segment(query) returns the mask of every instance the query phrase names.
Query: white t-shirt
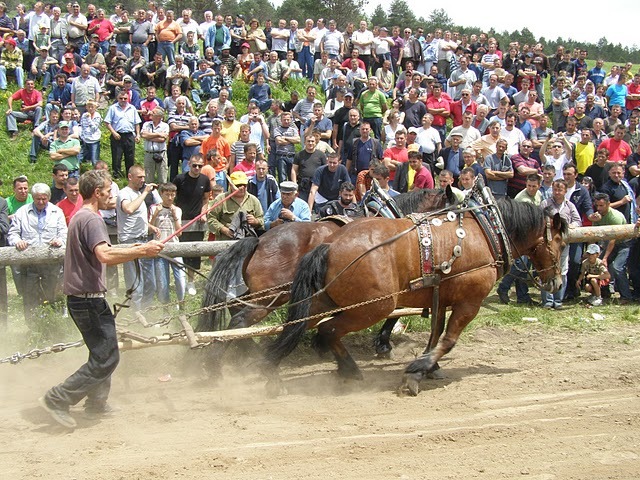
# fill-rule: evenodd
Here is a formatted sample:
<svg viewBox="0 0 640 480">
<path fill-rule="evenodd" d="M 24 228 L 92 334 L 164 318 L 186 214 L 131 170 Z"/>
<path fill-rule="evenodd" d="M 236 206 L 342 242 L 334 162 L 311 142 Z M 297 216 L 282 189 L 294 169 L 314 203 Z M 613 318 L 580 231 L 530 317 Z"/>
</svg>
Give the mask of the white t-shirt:
<svg viewBox="0 0 640 480">
<path fill-rule="evenodd" d="M 420 127 L 416 138 L 416 142 L 420 147 L 421 152 L 429 154 L 434 152 L 438 143 L 441 143 L 441 138 L 439 132 L 435 128 L 431 127 L 425 130 L 423 127 Z"/>
<path fill-rule="evenodd" d="M 500 137 L 505 139 L 508 144 L 507 150 L 507 154 L 511 156 L 519 153 L 519 146 L 525 139 L 524 134 L 518 128 L 514 127 L 511 131 L 506 130 L 506 128 L 501 129 Z"/>
<path fill-rule="evenodd" d="M 361 55 L 370 55 L 373 43 L 369 43 L 369 44 L 365 46 L 359 45 L 366 43 L 374 41 L 373 33 L 368 30 L 363 31 L 357 30 L 352 35 L 352 43 L 354 43 L 354 46 L 358 48 Z"/>
</svg>

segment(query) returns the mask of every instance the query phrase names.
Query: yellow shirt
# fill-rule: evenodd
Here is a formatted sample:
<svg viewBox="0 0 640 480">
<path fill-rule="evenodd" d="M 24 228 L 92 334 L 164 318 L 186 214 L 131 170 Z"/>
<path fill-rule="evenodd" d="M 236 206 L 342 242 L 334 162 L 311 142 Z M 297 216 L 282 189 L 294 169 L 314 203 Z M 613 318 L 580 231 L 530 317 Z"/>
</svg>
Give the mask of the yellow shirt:
<svg viewBox="0 0 640 480">
<path fill-rule="evenodd" d="M 579 174 L 584 174 L 587 168 L 593 164 L 595 156 L 595 146 L 592 142 L 588 142 L 586 145 L 579 142 L 575 144 L 575 156 L 577 168 Z"/>
</svg>

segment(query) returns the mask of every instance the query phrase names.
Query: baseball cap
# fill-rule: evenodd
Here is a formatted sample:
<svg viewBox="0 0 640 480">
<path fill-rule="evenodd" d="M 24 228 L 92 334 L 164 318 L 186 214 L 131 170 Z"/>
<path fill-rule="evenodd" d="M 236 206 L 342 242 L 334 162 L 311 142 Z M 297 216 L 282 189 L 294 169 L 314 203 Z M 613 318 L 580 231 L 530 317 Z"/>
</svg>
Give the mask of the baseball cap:
<svg viewBox="0 0 640 480">
<path fill-rule="evenodd" d="M 65 54 L 64 54 L 63 58 L 68 59 L 74 59 L 74 55 L 71 53 L 67 53 Z"/>
<path fill-rule="evenodd" d="M 60 121 L 58 124 L 58 128 L 69 128 L 70 126 L 69 122 L 65 121 Z"/>
<path fill-rule="evenodd" d="M 408 129 L 408 133 L 413 133 L 417 134 L 419 133 L 419 129 L 416 127 L 411 127 Z"/>
<path fill-rule="evenodd" d="M 123 78 L 123 82 L 133 82 L 133 80 L 131 76 L 127 75 L 126 74 Z"/>
<path fill-rule="evenodd" d="M 235 171 L 230 175 L 230 179 L 233 184 L 237 186 L 243 185 L 247 185 L 248 183 L 248 178 L 245 172 L 239 171 Z"/>
<path fill-rule="evenodd" d="M 586 252 L 589 254 L 600 254 L 601 250 L 598 244 L 591 244 L 587 246 Z"/>
</svg>

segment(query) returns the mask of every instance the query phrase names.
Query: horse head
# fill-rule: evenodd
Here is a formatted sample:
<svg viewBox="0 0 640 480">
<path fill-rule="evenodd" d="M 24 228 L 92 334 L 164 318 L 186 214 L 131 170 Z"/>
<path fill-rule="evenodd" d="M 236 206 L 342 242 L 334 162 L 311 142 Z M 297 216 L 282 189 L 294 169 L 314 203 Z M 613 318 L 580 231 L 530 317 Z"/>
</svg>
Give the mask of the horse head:
<svg viewBox="0 0 640 480">
<path fill-rule="evenodd" d="M 562 265 L 560 260 L 562 252 L 567 243 L 568 226 L 566 221 L 557 213 L 552 216 L 545 215 L 545 223 L 544 230 L 536 243 L 528 253 L 530 259 L 537 271 L 540 279 L 540 288 L 552 293 L 559 291 L 562 286 Z"/>
</svg>

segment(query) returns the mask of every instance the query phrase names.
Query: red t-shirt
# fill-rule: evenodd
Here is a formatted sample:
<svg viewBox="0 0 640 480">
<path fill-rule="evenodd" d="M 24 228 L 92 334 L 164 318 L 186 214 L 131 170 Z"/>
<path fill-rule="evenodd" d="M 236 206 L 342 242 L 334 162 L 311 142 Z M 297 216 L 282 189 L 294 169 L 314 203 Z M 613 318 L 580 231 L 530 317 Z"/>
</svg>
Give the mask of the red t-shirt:
<svg viewBox="0 0 640 480">
<path fill-rule="evenodd" d="M 248 162 L 245 160 L 243 160 L 233 168 L 233 171 L 241 171 L 245 173 L 249 179 L 253 178 L 256 174 L 255 167 L 255 162 Z"/>
<path fill-rule="evenodd" d="M 422 166 L 419 171 L 417 171 L 414 177 L 414 181 L 413 186 L 415 188 L 426 189 L 424 188 L 433 189 L 434 187 L 434 181 L 432 176 L 428 169 L 424 166 Z"/>
<path fill-rule="evenodd" d="M 67 198 L 65 198 L 59 202 L 58 202 L 57 206 L 63 211 L 67 225 L 68 225 L 72 217 L 82 208 L 83 204 L 83 200 L 81 196 L 78 196 L 78 201 L 74 204 Z"/>
<path fill-rule="evenodd" d="M 622 162 L 626 162 L 627 157 L 628 157 L 633 153 L 631 148 L 629 144 L 623 140 L 616 140 L 613 138 L 607 138 L 598 146 L 598 150 L 605 149 L 609 151 L 609 161 Z"/>
<path fill-rule="evenodd" d="M 91 33 L 97 34 L 100 42 L 105 41 L 109 35 L 114 31 L 114 26 L 109 20 L 105 19 L 101 20 L 97 18 L 91 21 L 88 26 L 90 30 L 95 26 L 99 27 Z"/>
<path fill-rule="evenodd" d="M 635 108 L 640 107 L 640 100 L 632 100 L 626 99 L 626 108 L 629 112 Z M 632 82 L 627 86 L 628 94 L 640 94 L 640 84 L 637 85 Z"/>
<path fill-rule="evenodd" d="M 18 90 L 11 96 L 12 100 L 18 100 L 22 101 L 22 106 L 32 106 L 42 102 L 43 98 L 41 92 L 35 89 L 30 93 L 27 92 L 26 89 L 23 88 Z"/>
<path fill-rule="evenodd" d="M 383 158 L 389 158 L 396 161 L 404 163 L 408 161 L 408 152 L 406 148 L 400 148 L 395 146 L 389 148 L 385 150 L 383 154 Z M 394 180 L 395 176 L 395 170 L 390 170 L 389 182 L 390 181 Z"/>
<path fill-rule="evenodd" d="M 441 96 L 438 100 L 433 96 L 427 97 L 426 105 L 427 109 L 440 109 L 444 108 L 446 112 L 450 112 L 450 102 Z M 434 114 L 434 119 L 432 123 L 433 126 L 445 126 L 447 117 L 443 116 L 439 114 Z"/>
</svg>

